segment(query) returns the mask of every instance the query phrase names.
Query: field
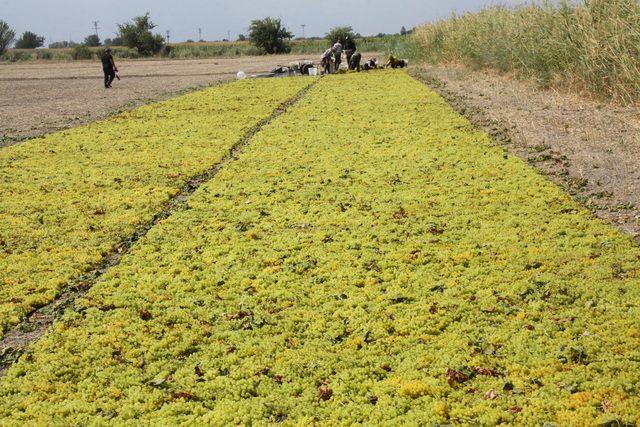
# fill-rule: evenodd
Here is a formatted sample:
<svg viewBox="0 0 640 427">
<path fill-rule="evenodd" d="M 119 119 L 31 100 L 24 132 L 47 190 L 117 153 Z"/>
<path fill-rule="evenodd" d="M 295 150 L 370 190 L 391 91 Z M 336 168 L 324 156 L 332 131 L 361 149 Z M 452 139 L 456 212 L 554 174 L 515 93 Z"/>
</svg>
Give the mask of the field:
<svg viewBox="0 0 640 427">
<path fill-rule="evenodd" d="M 181 184 L 205 170 L 216 169 L 184 198 L 185 206 L 157 222 L 110 267 L 0 379 L 0 419 L 7 424 L 268 424 L 406 424 L 633 425 L 640 422 L 640 249 L 630 238 L 601 221 L 523 161 L 511 155 L 455 112 L 441 97 L 400 70 L 311 78 L 247 81 L 216 87 L 113 117 L 107 121 L 30 141 L 0 150 L 4 194 L 0 203 L 2 320 L 9 334 L 19 334 L 13 326 L 31 310 L 52 301 L 67 279 L 84 272 L 179 192 Z M 244 148 L 230 156 L 223 155 L 240 141 Z"/>
<path fill-rule="evenodd" d="M 433 63 L 452 62 L 462 63 L 475 68 L 490 68 L 536 81 L 539 85 L 558 88 L 588 95 L 594 98 L 614 101 L 627 104 L 634 104 L 640 101 L 640 33 L 636 30 L 640 21 L 640 3 L 636 0 L 586 0 L 581 2 L 559 1 L 525 2 L 514 8 L 499 6 L 486 8 L 478 13 L 454 14 L 451 18 L 417 27 L 414 38 L 424 58 Z"/>
<path fill-rule="evenodd" d="M 104 92 L 102 70 L 99 62 L 93 61 L 20 63 L 16 64 L 0 63 L 0 146 L 27 138 L 105 118 L 116 112 L 142 105 L 152 100 L 163 99 L 197 87 L 204 87 L 233 78 L 239 70 L 256 73 L 270 71 L 278 65 L 284 65 L 304 57 L 293 55 L 280 56 L 208 59 L 176 61 L 172 60 L 155 60 L 117 61 L 122 79 L 114 84 L 114 91 Z"/>
<path fill-rule="evenodd" d="M 261 55 L 263 53 L 248 41 L 236 41 L 228 42 L 220 41 L 218 42 L 200 42 L 174 43 L 169 46 L 169 54 L 164 54 L 165 59 L 230 58 Z M 4 56 L 0 57 L 0 61 L 22 62 L 27 61 L 72 61 L 74 48 L 48 49 L 44 48 L 35 50 L 15 49 L 10 49 Z M 382 52 L 387 53 L 394 52 L 400 55 L 405 55 L 410 47 L 410 36 L 389 35 L 382 37 L 364 37 L 357 39 L 358 48 L 364 52 Z M 290 41 L 292 55 L 311 55 L 315 57 L 320 56 L 331 44 L 325 39 L 298 39 Z M 120 46 L 112 47 L 115 55 L 121 58 L 140 58 L 138 50 Z M 97 57 L 104 49 L 104 47 L 93 47 L 89 49 Z"/>
</svg>

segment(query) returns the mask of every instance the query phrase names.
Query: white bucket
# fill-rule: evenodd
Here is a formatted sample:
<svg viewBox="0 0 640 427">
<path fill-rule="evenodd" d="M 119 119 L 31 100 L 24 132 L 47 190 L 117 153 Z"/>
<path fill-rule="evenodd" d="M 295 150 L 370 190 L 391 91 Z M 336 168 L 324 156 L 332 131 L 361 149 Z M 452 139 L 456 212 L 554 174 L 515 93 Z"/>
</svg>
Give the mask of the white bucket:
<svg viewBox="0 0 640 427">
<path fill-rule="evenodd" d="M 317 76 L 318 72 L 318 69 L 314 67 L 312 67 L 308 69 L 309 73 L 309 76 Z"/>
<path fill-rule="evenodd" d="M 247 77 L 246 73 L 242 71 L 239 71 L 237 74 L 237 79 L 240 80 L 246 79 Z"/>
</svg>

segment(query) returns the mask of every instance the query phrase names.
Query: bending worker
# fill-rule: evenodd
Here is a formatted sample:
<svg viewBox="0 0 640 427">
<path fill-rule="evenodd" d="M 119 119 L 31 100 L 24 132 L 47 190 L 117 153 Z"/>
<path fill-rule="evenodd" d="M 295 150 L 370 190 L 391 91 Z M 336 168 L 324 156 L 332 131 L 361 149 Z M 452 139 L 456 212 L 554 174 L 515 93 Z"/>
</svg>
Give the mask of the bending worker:
<svg viewBox="0 0 640 427">
<path fill-rule="evenodd" d="M 339 68 L 342 60 L 342 56 L 343 46 L 340 40 L 338 40 L 334 45 L 332 49 L 335 57 L 335 72 L 339 71 Z"/>
<path fill-rule="evenodd" d="M 323 54 L 321 58 L 321 65 L 323 70 L 323 74 L 330 74 L 331 70 L 331 66 L 333 54 L 333 48 L 332 50 L 331 48 L 326 50 Z"/>
<path fill-rule="evenodd" d="M 351 59 L 354 54 L 357 50 L 355 42 L 349 35 L 345 39 L 344 44 L 344 48 L 347 61 L 347 64 L 350 65 L 351 63 Z"/>
<path fill-rule="evenodd" d="M 111 53 L 111 49 L 107 48 L 101 58 L 103 68 L 104 76 L 104 84 L 106 89 L 111 88 L 112 83 L 116 77 L 116 73 L 118 72 L 114 59 Z"/>
<path fill-rule="evenodd" d="M 361 70 L 361 63 L 362 57 L 361 53 L 357 52 L 352 55 L 351 55 L 349 63 L 349 70 L 354 70 L 358 72 L 362 71 Z"/>
</svg>

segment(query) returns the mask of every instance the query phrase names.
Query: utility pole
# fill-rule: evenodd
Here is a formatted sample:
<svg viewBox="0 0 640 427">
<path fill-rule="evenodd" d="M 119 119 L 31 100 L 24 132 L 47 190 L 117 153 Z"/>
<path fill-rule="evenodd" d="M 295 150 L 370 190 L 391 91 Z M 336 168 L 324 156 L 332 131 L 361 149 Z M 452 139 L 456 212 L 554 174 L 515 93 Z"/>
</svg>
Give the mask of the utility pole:
<svg viewBox="0 0 640 427">
<path fill-rule="evenodd" d="M 95 31 L 95 35 L 98 36 L 99 25 L 99 21 L 93 21 L 92 23 Z"/>
<path fill-rule="evenodd" d="M 305 32 L 306 24 L 302 24 L 301 26 L 302 28 L 302 32 L 303 36 L 302 37 L 303 39 L 306 38 Z"/>
<path fill-rule="evenodd" d="M 170 44 L 170 30 L 166 30 L 166 35 L 167 45 Z"/>
<path fill-rule="evenodd" d="M 231 41 L 231 37 L 230 33 L 231 34 L 230 30 L 228 30 L 228 36 L 227 40 L 230 41 Z"/>
<path fill-rule="evenodd" d="M 202 41 L 202 29 L 200 28 L 198 28 L 198 32 L 199 36 L 198 38 L 198 42 L 201 41 Z"/>
</svg>

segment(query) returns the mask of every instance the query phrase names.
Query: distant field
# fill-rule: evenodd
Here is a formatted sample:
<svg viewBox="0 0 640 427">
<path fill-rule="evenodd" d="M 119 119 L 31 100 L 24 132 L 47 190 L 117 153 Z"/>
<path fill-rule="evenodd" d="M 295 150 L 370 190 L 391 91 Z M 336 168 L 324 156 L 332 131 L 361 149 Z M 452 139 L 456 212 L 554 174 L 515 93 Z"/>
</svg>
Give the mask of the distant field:
<svg viewBox="0 0 640 427">
<path fill-rule="evenodd" d="M 179 43 L 171 44 L 169 52 L 163 57 L 171 59 L 210 58 L 227 57 L 254 56 L 261 55 L 260 51 L 248 41 L 242 42 L 237 41 L 233 42 L 207 42 Z M 388 36 L 386 37 L 370 37 L 362 38 L 357 41 L 359 50 L 369 52 L 395 53 L 406 57 L 409 53 L 411 39 L 407 36 Z M 73 61 L 73 48 L 63 48 L 61 49 L 38 49 L 34 50 L 10 49 L 0 60 L 15 62 L 39 60 L 48 61 Z M 319 54 L 331 45 L 326 39 L 315 40 L 291 40 L 292 54 Z M 131 59 L 141 58 L 137 50 L 118 46 L 112 48 L 116 57 Z M 105 47 L 91 48 L 94 53 L 94 59 L 100 54 Z"/>
<path fill-rule="evenodd" d="M 31 137 L 42 135 L 49 132 L 76 126 L 107 117 L 114 113 L 147 103 L 151 100 L 165 99 L 179 93 L 234 78 L 239 69 L 251 74 L 269 71 L 279 65 L 285 65 L 305 57 L 304 55 L 278 55 L 272 56 L 175 60 L 156 58 L 145 60 L 126 60 L 116 59 L 122 79 L 114 84 L 114 89 L 108 92 L 103 89 L 101 64 L 96 61 L 77 61 L 61 63 L 54 61 L 0 62 L 0 147 Z"/>
</svg>

